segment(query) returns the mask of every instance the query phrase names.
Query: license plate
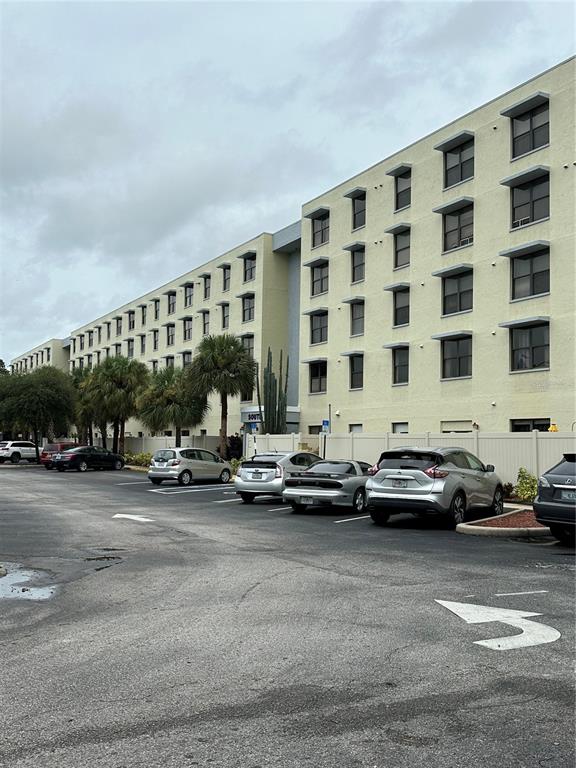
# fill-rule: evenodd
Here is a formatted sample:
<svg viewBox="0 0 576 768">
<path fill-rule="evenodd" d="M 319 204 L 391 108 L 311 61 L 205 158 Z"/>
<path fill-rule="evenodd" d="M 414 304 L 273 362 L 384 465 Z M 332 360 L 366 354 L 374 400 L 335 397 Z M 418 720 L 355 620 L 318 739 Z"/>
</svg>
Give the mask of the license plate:
<svg viewBox="0 0 576 768">
<path fill-rule="evenodd" d="M 262 474 L 259 472 L 253 472 L 251 476 L 251 479 L 258 480 L 262 478 Z"/>
<path fill-rule="evenodd" d="M 407 486 L 407 480 L 393 479 L 392 482 L 392 487 L 399 488 L 406 488 Z"/>
<path fill-rule="evenodd" d="M 303 504 L 313 504 L 313 498 L 311 497 L 300 497 L 300 503 Z"/>
<path fill-rule="evenodd" d="M 576 490 L 562 490 L 561 493 L 561 497 L 563 500 L 576 501 Z"/>
<path fill-rule="evenodd" d="M 56 459 L 60 459 L 61 457 L 60 453 L 56 453 L 58 454 L 55 454 L 54 458 Z"/>
</svg>

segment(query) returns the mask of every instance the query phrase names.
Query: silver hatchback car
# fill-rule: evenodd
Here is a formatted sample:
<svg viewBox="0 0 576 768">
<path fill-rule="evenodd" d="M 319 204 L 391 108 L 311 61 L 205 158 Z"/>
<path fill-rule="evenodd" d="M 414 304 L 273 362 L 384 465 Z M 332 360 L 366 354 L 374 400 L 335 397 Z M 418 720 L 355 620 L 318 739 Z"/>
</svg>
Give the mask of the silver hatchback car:
<svg viewBox="0 0 576 768">
<path fill-rule="evenodd" d="M 447 514 L 454 525 L 464 522 L 467 510 L 471 508 L 483 508 L 495 515 L 503 514 L 503 486 L 492 464 L 485 465 L 476 457 L 461 447 L 447 447 L 431 448 L 409 447 L 385 451 L 371 471 L 372 475 L 366 483 L 367 501 L 371 516 L 375 523 L 383 525 L 387 523 L 390 515 L 407 511 L 421 513 L 433 512 Z"/>
<path fill-rule="evenodd" d="M 244 503 L 251 503 L 257 495 L 265 495 L 282 496 L 285 484 L 285 479 L 294 473 L 305 470 L 321 458 L 318 455 L 303 451 L 285 452 L 258 454 L 240 464 L 235 480 L 235 488 Z"/>
<path fill-rule="evenodd" d="M 170 448 L 155 451 L 148 472 L 148 477 L 153 484 L 159 485 L 165 480 L 175 480 L 181 485 L 187 486 L 196 480 L 213 480 L 228 484 L 232 475 L 231 465 L 216 454 L 208 450 L 193 448 Z"/>
</svg>

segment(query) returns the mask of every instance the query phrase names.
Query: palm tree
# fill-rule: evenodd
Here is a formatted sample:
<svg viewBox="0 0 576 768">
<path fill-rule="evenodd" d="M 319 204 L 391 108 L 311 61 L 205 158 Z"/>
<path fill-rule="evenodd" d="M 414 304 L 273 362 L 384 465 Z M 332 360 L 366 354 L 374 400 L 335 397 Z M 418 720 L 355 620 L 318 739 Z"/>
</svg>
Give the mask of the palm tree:
<svg viewBox="0 0 576 768">
<path fill-rule="evenodd" d="M 113 451 L 124 453 L 125 431 L 125 424 L 128 419 L 137 414 L 136 403 L 137 398 L 147 383 L 149 375 L 149 371 L 145 364 L 139 361 L 121 356 L 116 356 L 105 360 L 93 370 L 91 387 L 96 389 L 102 405 L 102 413 L 106 413 L 108 421 L 113 423 Z"/>
<path fill-rule="evenodd" d="M 144 425 L 153 432 L 160 432 L 174 425 L 176 433 L 176 447 L 181 447 L 181 431 L 183 427 L 195 427 L 202 422 L 208 410 L 208 405 L 205 397 L 193 396 L 184 383 L 185 374 L 183 369 L 177 369 L 173 367 L 167 367 L 153 374 L 148 386 L 140 395 L 137 400 L 137 415 Z"/>
<path fill-rule="evenodd" d="M 238 395 L 253 388 L 256 374 L 256 364 L 239 339 L 231 334 L 205 336 L 198 346 L 196 355 L 190 365 L 185 370 L 185 379 L 192 394 L 198 397 L 208 397 L 211 393 L 219 394 L 221 409 L 220 444 L 220 454 L 223 458 L 226 454 L 228 407 L 228 397 Z"/>
</svg>

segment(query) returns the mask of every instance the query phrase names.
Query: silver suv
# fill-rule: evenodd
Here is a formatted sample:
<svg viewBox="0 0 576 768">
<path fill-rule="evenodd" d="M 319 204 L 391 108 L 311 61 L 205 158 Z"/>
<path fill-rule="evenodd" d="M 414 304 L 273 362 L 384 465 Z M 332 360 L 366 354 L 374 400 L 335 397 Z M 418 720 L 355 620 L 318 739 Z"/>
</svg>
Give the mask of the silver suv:
<svg viewBox="0 0 576 768">
<path fill-rule="evenodd" d="M 251 503 L 257 495 L 265 495 L 282 496 L 286 478 L 296 472 L 304 471 L 321 458 L 317 454 L 301 451 L 295 452 L 284 452 L 261 454 L 257 454 L 240 465 L 235 480 L 235 488 L 244 503 Z"/>
<path fill-rule="evenodd" d="M 448 515 L 454 525 L 464 522 L 468 508 L 484 508 L 495 515 L 503 514 L 503 490 L 501 481 L 495 473 L 493 465 L 485 465 L 476 457 L 460 447 L 448 447 L 430 448 L 410 447 L 385 451 L 371 471 L 372 475 L 366 483 L 367 501 L 371 516 L 375 523 L 383 525 L 387 523 L 390 515 L 407 511 L 420 513 L 439 512 Z"/>
<path fill-rule="evenodd" d="M 195 480 L 213 480 L 228 484 L 232 475 L 231 465 L 220 458 L 217 454 L 207 450 L 194 448 L 171 448 L 158 450 L 154 453 L 148 472 L 148 477 L 153 484 L 159 485 L 165 480 L 175 480 L 181 485 L 185 486 L 189 485 Z"/>
<path fill-rule="evenodd" d="M 0 465 L 8 461 L 14 464 L 18 464 L 21 459 L 25 459 L 29 462 L 36 462 L 36 445 L 29 441 L 18 440 L 16 441 L 4 441 L 0 442 Z"/>
</svg>

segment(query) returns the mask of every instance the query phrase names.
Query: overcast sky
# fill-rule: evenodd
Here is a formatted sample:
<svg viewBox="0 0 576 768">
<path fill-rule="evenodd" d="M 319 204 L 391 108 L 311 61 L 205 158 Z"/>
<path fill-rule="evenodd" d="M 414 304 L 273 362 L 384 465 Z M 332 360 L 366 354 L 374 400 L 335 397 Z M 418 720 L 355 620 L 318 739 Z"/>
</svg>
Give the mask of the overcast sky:
<svg viewBox="0 0 576 768">
<path fill-rule="evenodd" d="M 1 3 L 1 103 L 0 356 L 5 362 L 52 337 L 58 337 L 264 231 L 274 231 L 298 219 L 302 203 L 455 118 L 574 54 L 574 4 L 557 2 L 268 2 L 139 2 Z"/>
</svg>

